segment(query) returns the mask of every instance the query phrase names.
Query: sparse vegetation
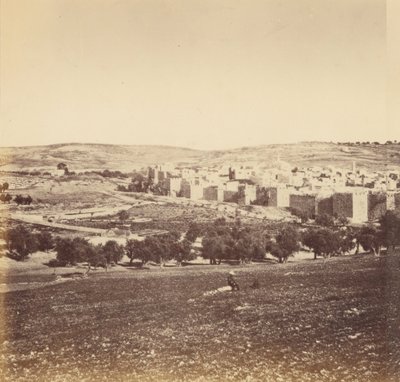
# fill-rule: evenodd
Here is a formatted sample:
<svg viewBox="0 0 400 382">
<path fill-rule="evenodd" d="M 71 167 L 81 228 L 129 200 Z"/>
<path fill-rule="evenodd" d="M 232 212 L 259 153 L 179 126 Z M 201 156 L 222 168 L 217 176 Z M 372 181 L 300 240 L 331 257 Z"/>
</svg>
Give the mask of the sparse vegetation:
<svg viewBox="0 0 400 382">
<path fill-rule="evenodd" d="M 0 193 L 0 201 L 4 203 L 10 203 L 12 200 L 13 199 L 11 195 L 7 193 Z"/>
<path fill-rule="evenodd" d="M 118 215 L 117 213 L 119 219 L 123 222 L 127 220 L 130 216 L 129 212 L 125 210 L 122 210 L 118 212 Z"/>
<path fill-rule="evenodd" d="M 4 184 L 0 184 L 0 193 L 4 193 L 3 192 L 8 190 L 9 188 L 9 184 L 6 182 L 2 183 Z"/>
<path fill-rule="evenodd" d="M 2 352 L 2 378 L 6 381 L 21 382 L 27 379 L 49 381 L 57 380 L 80 381 L 118 380 L 123 381 L 245 381 L 278 381 L 331 382 L 335 381 L 370 382 L 398 380 L 400 373 L 398 362 L 399 344 L 398 320 L 399 314 L 399 256 L 385 256 L 380 259 L 368 255 L 333 259 L 324 264 L 320 261 L 276 266 L 238 268 L 236 279 L 242 288 L 239 292 L 209 293 L 226 284 L 226 274 L 232 267 L 197 269 L 168 269 L 145 272 L 132 271 L 106 274 L 44 288 L 8 293 L 1 296 L 7 313 L 3 318 L 0 348 Z M 13 280 L 26 281 L 26 277 L 9 275 Z M 257 278 L 258 288 L 251 288 Z"/>
<path fill-rule="evenodd" d="M 14 200 L 17 205 L 30 205 L 33 201 L 32 197 L 30 195 L 24 196 L 18 194 L 18 195 L 15 196 Z"/>
<path fill-rule="evenodd" d="M 306 211 L 294 208 L 291 208 L 290 210 L 292 214 L 293 215 L 299 218 L 300 218 L 301 223 L 306 223 L 313 217 Z"/>
<path fill-rule="evenodd" d="M 206 161 L 212 165 L 229 162 L 232 157 L 239 161 L 256 160 L 269 162 L 274 161 L 278 153 L 290 163 L 294 163 L 300 167 L 316 164 L 321 165 L 334 164 L 339 166 L 348 163 L 348 155 L 340 150 L 345 146 L 351 147 L 353 160 L 361 164 L 367 159 L 367 164 L 372 168 L 378 168 L 387 165 L 398 165 L 397 157 L 390 156 L 399 152 L 399 144 L 392 140 L 393 144 L 371 144 L 371 142 L 360 142 L 360 146 L 353 142 L 326 143 L 320 142 L 304 142 L 294 145 L 266 145 L 254 147 L 249 150 L 230 150 L 210 152 L 173 147 L 157 146 L 128 146 L 85 144 L 67 144 L 46 146 L 35 148 L 35 154 L 33 157 L 31 148 L 13 148 L 12 152 L 6 148 L 1 149 L 4 165 L 12 163 L 22 169 L 54 166 L 54 158 L 58 158 L 59 162 L 78 170 L 89 168 L 107 168 L 122 172 L 127 168 L 131 168 L 132 163 L 141 163 L 145 166 L 166 161 L 175 162 L 184 162 L 190 165 L 199 165 Z M 90 153 L 90 159 L 88 159 L 87 153 Z M 314 153 L 311 157 L 310 152 Z"/>
</svg>

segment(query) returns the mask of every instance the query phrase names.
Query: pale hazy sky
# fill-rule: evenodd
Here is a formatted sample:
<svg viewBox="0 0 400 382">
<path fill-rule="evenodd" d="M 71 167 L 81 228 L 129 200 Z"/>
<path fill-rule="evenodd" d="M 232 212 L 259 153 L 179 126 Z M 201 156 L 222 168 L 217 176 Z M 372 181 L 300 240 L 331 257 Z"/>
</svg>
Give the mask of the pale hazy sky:
<svg viewBox="0 0 400 382">
<path fill-rule="evenodd" d="M 1 105 L 0 146 L 46 144 L 65 142 L 89 142 L 135 144 L 161 144 L 214 149 L 260 144 L 292 142 L 304 140 L 380 140 L 393 139 L 394 125 L 390 128 L 386 116 L 388 75 L 386 29 L 386 1 L 379 0 L 79 0 L 1 0 Z"/>
</svg>

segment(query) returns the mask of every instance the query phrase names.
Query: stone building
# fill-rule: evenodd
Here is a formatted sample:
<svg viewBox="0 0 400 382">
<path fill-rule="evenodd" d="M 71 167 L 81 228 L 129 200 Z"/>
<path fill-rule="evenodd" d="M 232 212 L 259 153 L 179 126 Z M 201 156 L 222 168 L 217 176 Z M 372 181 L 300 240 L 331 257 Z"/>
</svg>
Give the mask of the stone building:
<svg viewBox="0 0 400 382">
<path fill-rule="evenodd" d="M 352 193 L 353 199 L 353 212 L 352 221 L 356 223 L 363 223 L 368 221 L 368 192 L 361 190 L 362 191 L 357 191 Z"/>
<path fill-rule="evenodd" d="M 317 198 L 316 203 L 316 214 L 319 215 L 327 214 L 328 215 L 333 215 L 333 197 L 331 196 L 321 196 Z"/>
<path fill-rule="evenodd" d="M 238 197 L 238 204 L 243 205 L 249 205 L 254 201 L 256 200 L 257 196 L 257 189 L 255 185 L 247 184 L 243 184 L 239 186 Z"/>
<path fill-rule="evenodd" d="M 277 187 L 277 207 L 289 207 L 290 203 L 289 197 L 290 193 L 288 189 L 285 187 Z"/>
<path fill-rule="evenodd" d="M 224 190 L 223 193 L 223 202 L 236 203 L 238 203 L 239 197 L 239 192 L 237 191 Z"/>
<path fill-rule="evenodd" d="M 181 190 L 182 180 L 182 178 L 178 177 L 170 177 L 165 180 L 169 194 L 169 196 L 171 196 L 175 197 L 179 195 Z"/>
<path fill-rule="evenodd" d="M 349 192 L 343 192 L 341 193 L 337 193 L 333 194 L 332 199 L 332 207 L 333 215 L 338 216 L 342 216 L 348 218 L 352 218 L 353 216 L 353 194 Z"/>
<path fill-rule="evenodd" d="M 368 220 L 372 221 L 380 219 L 386 213 L 388 201 L 387 202 L 388 197 L 387 197 L 386 193 L 380 192 L 382 193 L 369 193 L 368 198 Z"/>
<path fill-rule="evenodd" d="M 364 190 L 355 190 L 352 192 L 335 193 L 332 197 L 333 201 L 333 216 L 342 216 L 350 219 L 356 223 L 362 223 L 368 221 L 368 192 Z"/>
<path fill-rule="evenodd" d="M 290 194 L 289 199 L 289 207 L 294 209 L 305 213 L 310 217 L 311 217 L 315 216 L 316 212 L 316 196 L 314 195 L 302 194 Z"/>
<path fill-rule="evenodd" d="M 208 186 L 203 189 L 203 198 L 204 200 L 213 201 L 218 201 L 218 186 Z"/>
</svg>

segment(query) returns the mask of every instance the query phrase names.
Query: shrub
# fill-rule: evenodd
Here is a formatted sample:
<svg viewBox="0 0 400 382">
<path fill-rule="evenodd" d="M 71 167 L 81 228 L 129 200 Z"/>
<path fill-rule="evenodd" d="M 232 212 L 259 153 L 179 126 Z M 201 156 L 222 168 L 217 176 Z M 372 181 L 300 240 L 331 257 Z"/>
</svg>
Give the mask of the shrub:
<svg viewBox="0 0 400 382">
<path fill-rule="evenodd" d="M 48 263 L 44 264 L 50 267 L 64 267 L 68 264 L 66 262 L 58 260 L 59 259 L 51 259 Z"/>
</svg>

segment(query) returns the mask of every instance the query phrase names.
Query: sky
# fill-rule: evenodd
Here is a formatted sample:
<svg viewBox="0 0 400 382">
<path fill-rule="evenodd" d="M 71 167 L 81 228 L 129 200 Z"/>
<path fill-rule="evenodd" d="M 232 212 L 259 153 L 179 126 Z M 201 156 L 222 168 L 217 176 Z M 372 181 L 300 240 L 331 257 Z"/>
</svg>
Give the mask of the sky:
<svg viewBox="0 0 400 382">
<path fill-rule="evenodd" d="M 49 0 L 0 0 L 1 23 L 0 72 L 0 146 L 18 146 L 73 142 L 129 144 L 157 144 L 205 149 L 220 149 L 274 143 L 289 143 L 301 141 L 347 141 L 396 139 L 400 119 L 395 109 L 400 104 L 396 84 L 400 83 L 395 65 L 388 64 L 388 50 L 396 41 L 387 41 L 387 5 L 385 0 Z"/>
</svg>

